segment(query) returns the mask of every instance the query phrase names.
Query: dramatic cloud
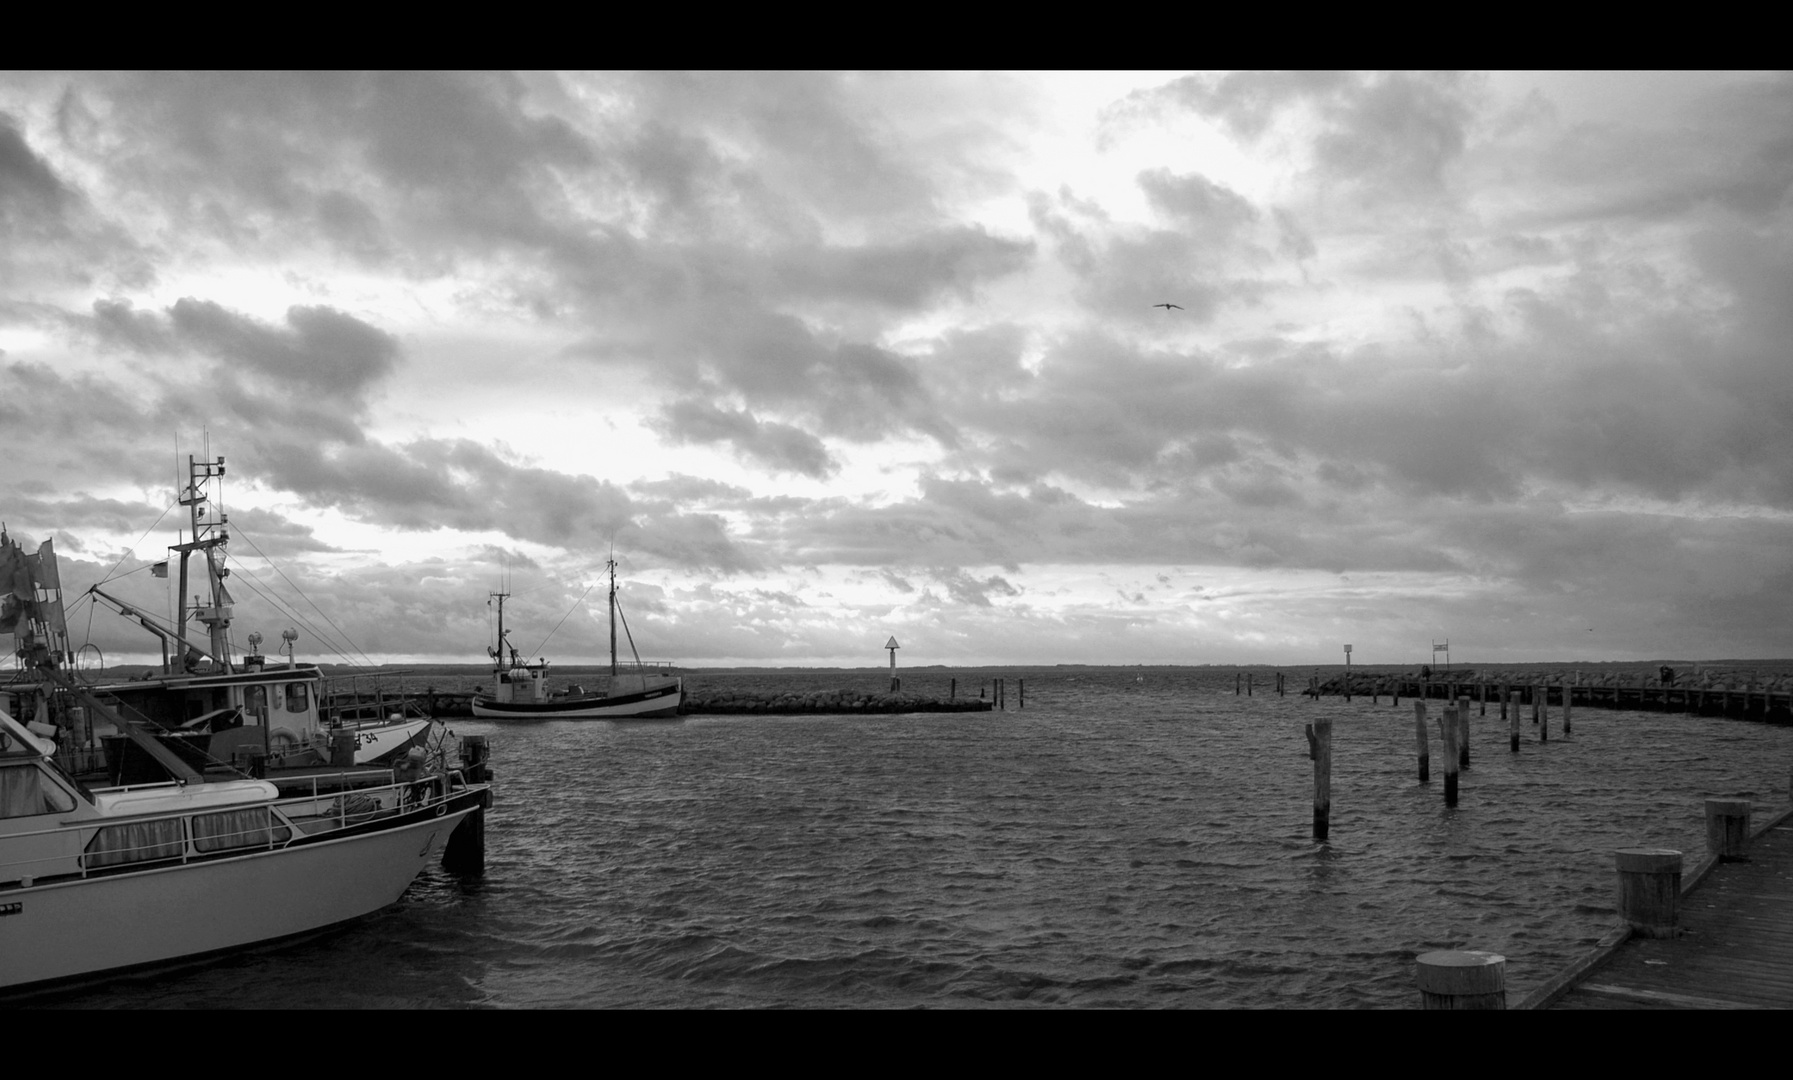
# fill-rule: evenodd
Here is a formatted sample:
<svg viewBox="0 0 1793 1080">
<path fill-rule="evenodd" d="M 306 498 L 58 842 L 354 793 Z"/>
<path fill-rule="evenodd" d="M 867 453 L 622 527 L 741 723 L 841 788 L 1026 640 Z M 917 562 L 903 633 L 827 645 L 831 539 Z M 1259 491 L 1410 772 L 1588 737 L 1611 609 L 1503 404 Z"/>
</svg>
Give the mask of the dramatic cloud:
<svg viewBox="0 0 1793 1080">
<path fill-rule="evenodd" d="M 56 539 L 71 587 L 100 582 L 149 612 L 172 606 L 149 568 L 186 523 L 173 498 L 190 456 L 228 459 L 219 499 L 237 527 L 241 634 L 298 626 L 320 654 L 478 660 L 491 632 L 486 596 L 512 575 L 517 618 L 562 659 L 604 654 L 604 620 L 571 616 L 616 556 L 633 629 L 655 655 L 696 663 L 874 663 L 891 633 L 918 662 L 1305 662 L 1353 639 L 1360 662 L 1417 662 L 1431 637 L 1450 635 L 1487 660 L 1781 654 L 1791 628 L 1772 600 L 1793 576 L 1793 388 L 1793 79 L 1777 73 L 598 73 L 17 73 L 0 73 L 0 516 L 16 535 Z M 155 658 L 129 625 L 94 632 L 95 648 Z"/>
</svg>

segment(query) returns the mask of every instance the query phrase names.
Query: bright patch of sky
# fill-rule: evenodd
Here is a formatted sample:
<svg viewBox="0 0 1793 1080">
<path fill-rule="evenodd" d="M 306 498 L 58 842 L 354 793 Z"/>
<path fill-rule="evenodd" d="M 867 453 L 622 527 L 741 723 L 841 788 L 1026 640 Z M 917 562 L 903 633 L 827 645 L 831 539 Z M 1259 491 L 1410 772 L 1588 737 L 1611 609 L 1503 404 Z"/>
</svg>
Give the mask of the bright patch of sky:
<svg viewBox="0 0 1793 1080">
<path fill-rule="evenodd" d="M 70 582 L 98 580 L 168 505 L 175 446 L 227 456 L 232 514 L 373 657 L 477 659 L 487 587 L 508 570 L 534 581 L 517 617 L 550 626 L 577 602 L 614 543 L 654 654 L 701 663 L 872 664 L 889 633 L 939 663 L 1332 663 L 1352 641 L 1358 663 L 1418 664 L 1435 636 L 1460 633 L 1485 658 L 1786 655 L 1793 619 L 1776 600 L 1793 581 L 1793 394 L 1785 379 L 1793 253 L 1793 80 L 1776 73 L 945 72 L 0 74 L 0 422 L 22 432 L 0 486 L 0 519 L 32 542 L 56 535 Z M 598 619 L 554 639 L 563 662 L 605 653 Z M 142 635 L 95 625 L 107 654 L 130 654 Z"/>
</svg>

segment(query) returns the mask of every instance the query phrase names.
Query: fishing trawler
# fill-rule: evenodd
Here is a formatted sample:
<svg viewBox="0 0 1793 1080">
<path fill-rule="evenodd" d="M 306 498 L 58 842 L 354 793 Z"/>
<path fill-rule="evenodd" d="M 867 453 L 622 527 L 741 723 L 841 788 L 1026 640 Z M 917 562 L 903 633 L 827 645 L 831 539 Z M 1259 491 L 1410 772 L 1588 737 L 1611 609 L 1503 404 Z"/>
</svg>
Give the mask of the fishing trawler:
<svg viewBox="0 0 1793 1080">
<path fill-rule="evenodd" d="M 492 803 L 483 738 L 469 737 L 453 750 L 444 729 L 425 746 L 412 746 L 393 770 L 347 766 L 348 740 L 338 731 L 332 753 L 341 766 L 258 770 L 269 754 L 295 760 L 317 722 L 314 670 L 230 664 L 224 644 L 230 609 L 214 549 L 223 539 L 198 530 L 181 552 L 205 551 L 215 601 L 200 617 L 212 632 L 209 654 L 171 633 L 180 663 L 133 696 L 127 686 L 90 683 L 70 664 L 60 582 L 51 541 L 28 555 L 0 529 L 0 632 L 12 632 L 21 668 L 0 698 L 0 993 L 31 992 L 286 939 L 368 915 L 395 902 L 432 858 L 463 872 L 483 869 L 483 814 Z M 88 786 L 63 766 L 64 742 L 77 746 L 106 730 L 108 757 L 125 767 L 127 746 L 155 775 L 105 786 Z M 222 749 L 261 751 L 230 756 L 249 769 L 235 768 L 212 755 Z M 34 720 L 14 718 L 22 702 Z M 189 464 L 195 477 L 213 466 Z M 182 499 L 199 501 L 195 483 Z"/>
<path fill-rule="evenodd" d="M 566 692 L 550 692 L 547 683 L 547 660 L 528 663 L 510 646 L 503 620 L 503 602 L 510 594 L 493 592 L 498 614 L 498 645 L 487 650 L 494 663 L 495 688 L 492 693 L 475 693 L 470 705 L 476 718 L 509 720 L 594 719 L 641 719 L 676 716 L 683 703 L 682 678 L 651 672 L 641 661 L 624 621 L 624 631 L 635 659 L 633 670 L 618 671 L 616 627 L 621 614 L 617 599 L 614 559 L 609 560 L 610 660 L 609 685 L 600 692 L 586 692 L 578 686 Z"/>
<path fill-rule="evenodd" d="M 249 769 L 261 774 L 329 766 L 378 766 L 398 759 L 429 738 L 438 725 L 427 716 L 399 713 L 360 723 L 345 722 L 324 700 L 321 668 L 295 660 L 296 629 L 282 633 L 286 662 L 270 664 L 260 652 L 261 634 L 247 636 L 253 653 L 234 659 L 228 634 L 233 614 L 225 557 L 228 517 L 211 502 L 210 484 L 225 474 L 225 460 L 200 461 L 188 457 L 188 480 L 176 500 L 189 511 L 190 539 L 169 548 L 178 553 L 179 615 L 171 625 L 94 585 L 87 592 L 162 641 L 163 667 L 134 678 L 93 679 L 83 672 L 83 683 L 113 711 L 122 711 L 201 770 Z M 84 783 L 123 783 L 158 772 L 115 725 L 99 720 L 95 711 L 74 703 L 41 671 L 28 666 L 0 689 L 0 707 L 27 721 L 55 728 L 59 762 Z M 35 590 L 42 590 L 40 635 L 56 667 L 73 670 L 53 541 L 47 540 L 31 555 L 0 532 L 0 580 L 15 581 L 7 614 L 0 613 L 0 632 L 17 627 L 16 606 Z M 188 602 L 193 558 L 197 553 L 210 603 Z M 168 562 L 155 566 L 156 577 L 167 576 Z M 194 621 L 204 628 L 203 638 L 189 633 Z"/>
</svg>

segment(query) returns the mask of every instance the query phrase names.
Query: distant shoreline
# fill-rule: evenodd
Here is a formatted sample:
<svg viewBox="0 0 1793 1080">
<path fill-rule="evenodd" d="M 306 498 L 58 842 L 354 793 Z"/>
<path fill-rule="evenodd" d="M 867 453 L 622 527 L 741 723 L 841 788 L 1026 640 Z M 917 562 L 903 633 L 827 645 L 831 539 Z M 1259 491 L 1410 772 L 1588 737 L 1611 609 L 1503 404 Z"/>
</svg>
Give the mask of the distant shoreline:
<svg viewBox="0 0 1793 1080">
<path fill-rule="evenodd" d="M 1654 672 L 1663 665 L 1678 669 L 1710 668 L 1793 668 L 1793 658 L 1729 658 L 1705 659 L 1663 658 L 1632 661 L 1593 661 L 1589 660 L 1457 662 L 1449 666 L 1415 663 L 1352 663 L 1349 670 L 1364 673 L 1416 673 L 1425 665 L 1437 672 L 1525 669 L 1635 670 Z M 966 672 L 1201 671 L 1215 672 L 1300 671 L 1344 671 L 1348 666 L 1342 663 L 1241 664 L 937 664 L 896 667 L 896 675 Z M 889 665 L 834 666 L 723 666 L 677 665 L 674 670 L 681 674 L 813 674 L 818 673 L 889 674 Z M 490 664 L 386 664 L 372 668 L 320 664 L 325 676 L 392 674 L 403 672 L 473 675 L 490 673 Z M 583 664 L 568 662 L 551 664 L 550 673 L 561 675 L 607 673 L 608 663 Z"/>
</svg>

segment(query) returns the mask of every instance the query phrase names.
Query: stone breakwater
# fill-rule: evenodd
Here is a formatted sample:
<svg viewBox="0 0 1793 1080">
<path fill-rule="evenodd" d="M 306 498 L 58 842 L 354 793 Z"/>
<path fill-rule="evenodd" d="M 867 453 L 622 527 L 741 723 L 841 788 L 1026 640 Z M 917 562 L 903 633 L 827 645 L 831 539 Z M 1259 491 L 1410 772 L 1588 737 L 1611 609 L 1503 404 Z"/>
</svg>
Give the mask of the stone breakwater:
<svg viewBox="0 0 1793 1080">
<path fill-rule="evenodd" d="M 724 689 L 709 691 L 687 685 L 682 711 L 686 714 L 728 715 L 737 714 L 822 714 L 953 712 L 979 712 L 992 710 L 993 702 L 989 700 L 957 698 L 945 699 L 908 693 L 869 693 L 851 690 L 796 691 L 788 692 L 756 692 Z"/>
</svg>

